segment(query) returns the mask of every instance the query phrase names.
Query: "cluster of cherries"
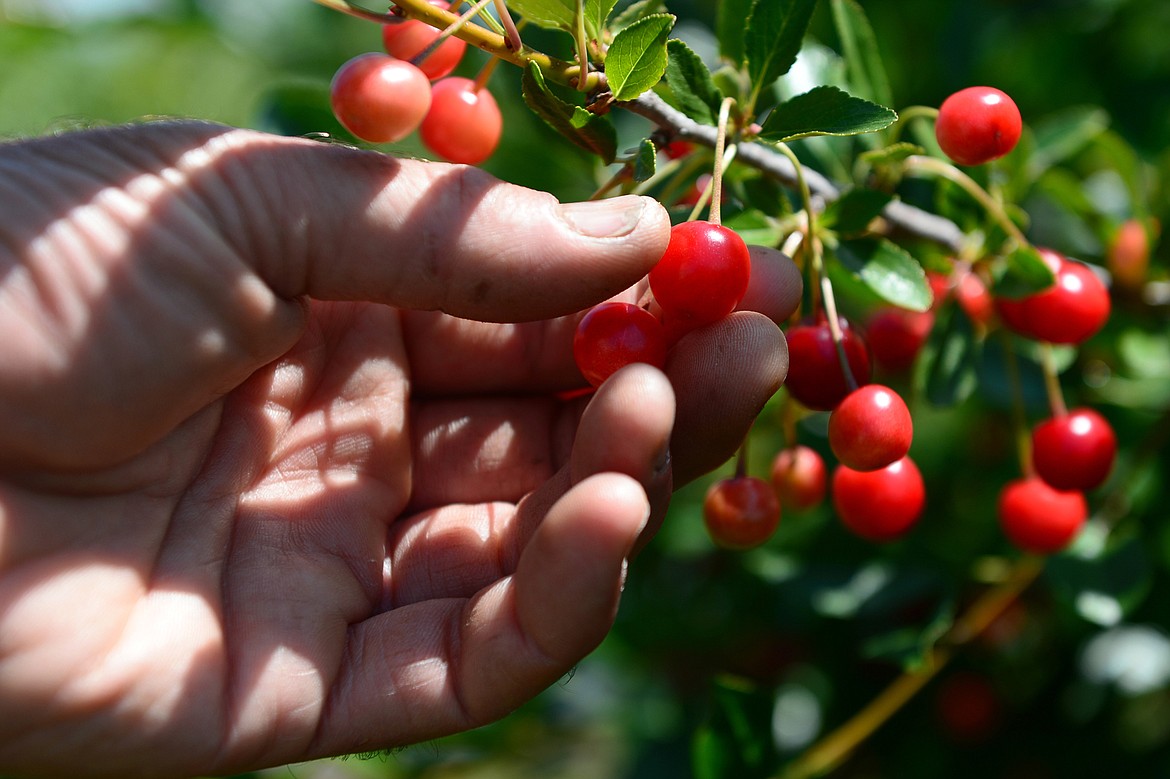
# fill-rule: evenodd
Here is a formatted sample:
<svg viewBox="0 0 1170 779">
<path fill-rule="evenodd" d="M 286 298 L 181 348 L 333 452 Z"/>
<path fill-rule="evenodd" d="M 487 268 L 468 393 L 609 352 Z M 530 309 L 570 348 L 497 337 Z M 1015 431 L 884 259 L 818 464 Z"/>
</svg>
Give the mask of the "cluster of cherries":
<svg viewBox="0 0 1170 779">
<path fill-rule="evenodd" d="M 957 266 L 950 276 L 928 273 L 936 305 L 924 313 L 889 307 L 873 314 L 862 328 L 821 312 L 788 328 L 786 334 L 791 364 L 785 385 L 790 397 L 812 412 L 829 412 L 828 444 L 838 463 L 830 481 L 824 459 L 813 447 L 795 443 L 774 456 L 769 480 L 744 474 L 742 464 L 734 476 L 715 481 L 704 499 L 704 522 L 716 545 L 745 550 L 767 541 L 778 527 L 782 506 L 803 511 L 821 503 L 830 491 L 835 512 L 847 529 L 867 540 L 884 543 L 901 537 L 916 524 L 926 504 L 923 477 L 909 454 L 914 425 L 907 404 L 892 388 L 871 382 L 871 361 L 888 372 L 909 370 L 930 335 L 938 306 L 952 299 L 977 326 L 986 330 L 998 322 L 1021 336 L 1054 344 L 1079 344 L 1102 328 L 1110 313 L 1109 293 L 1097 275 L 1087 266 L 1047 249 L 1038 250 L 1056 280 L 1050 287 L 1019 300 L 993 296 L 983 278 L 971 268 Z M 648 278 L 653 299 L 644 306 L 610 301 L 591 309 L 580 322 L 573 348 L 582 374 L 595 386 L 621 367 L 635 361 L 663 367 L 670 344 L 689 329 L 716 321 L 732 311 L 747 288 L 750 266 L 746 246 L 732 230 L 696 220 L 674 226 L 668 250 Z M 1112 469 L 1117 440 L 1106 419 L 1090 408 L 1065 409 L 1058 399 L 1053 415 L 1033 428 L 1029 474 L 1003 487 L 998 504 L 999 521 L 1007 538 L 1021 550 L 1042 554 L 1061 550 L 1074 538 L 1088 516 L 1084 493 L 1101 485 Z M 1008 154 L 1023 131 L 1019 111 L 1007 95 L 991 87 L 971 87 L 949 97 L 939 109 L 935 135 L 943 152 L 960 165 L 979 165 Z"/>
<path fill-rule="evenodd" d="M 750 256 L 744 240 L 731 229 L 706 221 L 690 221 L 673 226 L 667 249 L 648 276 L 652 298 L 647 307 L 614 301 L 600 304 L 592 308 L 578 324 L 573 345 L 576 362 L 583 375 L 593 386 L 597 386 L 621 367 L 638 362 L 664 368 L 668 348 L 686 332 L 717 321 L 731 313 L 746 293 L 750 276 Z"/>
<path fill-rule="evenodd" d="M 356 56 L 338 68 L 330 87 L 331 106 L 338 121 L 355 136 L 370 143 L 391 143 L 403 140 L 417 129 L 422 142 L 430 151 L 449 162 L 478 164 L 489 158 L 498 145 L 502 131 L 502 115 L 490 90 L 471 79 L 449 75 L 461 61 L 467 44 L 453 35 L 438 42 L 442 32 L 419 20 L 405 20 L 381 26 L 385 53 L 371 52 Z M 431 4 L 447 9 L 444 0 L 430 0 Z"/>
</svg>

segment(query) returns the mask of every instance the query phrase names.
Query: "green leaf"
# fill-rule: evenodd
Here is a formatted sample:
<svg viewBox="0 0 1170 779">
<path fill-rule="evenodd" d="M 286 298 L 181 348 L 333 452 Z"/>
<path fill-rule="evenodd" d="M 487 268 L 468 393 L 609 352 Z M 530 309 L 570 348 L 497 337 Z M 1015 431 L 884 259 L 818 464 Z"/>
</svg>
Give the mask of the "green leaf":
<svg viewBox="0 0 1170 779">
<path fill-rule="evenodd" d="M 610 14 L 616 4 L 616 0 L 584 0 L 584 10 L 586 31 L 591 40 L 601 41 Z"/>
<path fill-rule="evenodd" d="M 896 629 L 868 639 L 861 645 L 861 653 L 863 657 L 894 662 L 907 671 L 913 671 L 921 668 L 928 659 L 931 651 L 938 642 L 954 624 L 955 612 L 953 600 L 947 598 L 940 601 L 926 622 L 921 625 Z"/>
<path fill-rule="evenodd" d="M 848 68 L 850 88 L 860 96 L 883 105 L 893 104 L 893 98 L 886 73 L 872 28 L 861 6 L 854 0 L 832 0 L 832 9 L 834 22 Z"/>
<path fill-rule="evenodd" d="M 1048 560 L 1045 571 L 1045 578 L 1059 598 L 1070 607 L 1082 618 L 1098 625 L 1111 626 L 1119 622 L 1144 600 L 1152 584 L 1152 565 L 1141 538 L 1135 534 L 1123 539 L 1082 550 L 1079 541 L 1070 553 L 1053 556 Z"/>
<path fill-rule="evenodd" d="M 761 779 L 767 775 L 773 752 L 771 732 L 772 708 L 772 697 L 748 681 L 729 677 L 716 679 L 708 719 L 696 732 L 692 747 L 693 766 L 695 779 Z"/>
<path fill-rule="evenodd" d="M 889 126 L 897 119 L 897 114 L 890 109 L 850 95 L 834 86 L 820 86 L 778 105 L 765 119 L 760 136 L 764 139 L 781 142 L 816 135 L 844 136 L 876 131 Z"/>
<path fill-rule="evenodd" d="M 831 228 L 843 234 L 861 233 L 892 199 L 892 194 L 864 188 L 855 188 L 849 190 L 827 206 L 820 220 L 821 226 Z"/>
<path fill-rule="evenodd" d="M 784 234 L 780 226 L 761 211 L 749 208 L 722 220 L 724 226 L 735 231 L 749 245 L 773 246 L 778 244 Z"/>
<path fill-rule="evenodd" d="M 664 0 L 638 0 L 628 6 L 613 19 L 609 26 L 615 32 L 647 16 L 668 12 Z"/>
<path fill-rule="evenodd" d="M 927 311 L 933 302 L 932 293 L 921 265 L 905 250 L 890 241 L 884 239 L 878 240 L 856 240 L 840 241 L 835 254 L 842 265 L 853 273 L 880 298 L 891 304 L 914 311 Z"/>
<path fill-rule="evenodd" d="M 1083 149 L 1099 135 L 1107 130 L 1110 116 L 1102 109 L 1094 106 L 1081 106 L 1066 109 L 1055 116 L 1048 117 L 1034 125 L 1035 150 L 1029 157 L 1027 172 L 1033 181 L 1052 166 L 1071 157 Z"/>
<path fill-rule="evenodd" d="M 952 407 L 966 400 L 978 386 L 977 368 L 979 363 L 983 340 L 976 337 L 972 323 L 959 306 L 951 305 L 944 308 L 930 334 L 919 361 L 919 369 L 925 377 L 924 383 L 926 399 L 933 405 L 942 408 Z"/>
<path fill-rule="evenodd" d="M 610 88 L 616 100 L 632 100 L 654 86 L 661 80 L 667 65 L 666 40 L 676 18 L 671 14 L 656 14 L 644 18 L 619 31 L 615 36 L 606 57 L 606 73 Z"/>
<path fill-rule="evenodd" d="M 644 139 L 640 142 L 633 161 L 633 178 L 636 183 L 642 183 L 654 175 L 656 168 L 656 147 L 650 139 Z"/>
<path fill-rule="evenodd" d="M 716 19 L 716 33 L 718 38 L 720 55 L 736 66 L 742 65 L 745 58 L 745 21 L 751 12 L 753 0 L 723 0 L 717 4 Z"/>
<path fill-rule="evenodd" d="M 574 0 L 509 0 L 508 7 L 529 22 L 545 28 L 560 29 L 571 33 L 575 28 L 575 20 L 576 6 Z"/>
<path fill-rule="evenodd" d="M 906 142 L 899 142 L 886 147 L 865 151 L 859 155 L 861 160 L 875 167 L 900 163 L 911 156 L 925 153 L 925 149 L 915 144 Z"/>
<path fill-rule="evenodd" d="M 510 9 L 532 23 L 545 28 L 560 29 L 572 34 L 576 29 L 576 0 L 509 0 L 508 5 Z M 586 33 L 591 39 L 600 40 L 607 19 L 617 0 L 584 0 L 584 17 Z"/>
<path fill-rule="evenodd" d="M 615 159 L 617 142 L 616 131 L 608 118 L 593 114 L 581 107 L 563 101 L 550 91 L 538 66 L 530 62 L 523 74 L 521 83 L 523 97 L 529 108 L 554 129 L 576 145 L 600 157 L 607 165 Z"/>
<path fill-rule="evenodd" d="M 702 124 L 716 125 L 723 96 L 712 80 L 711 74 L 700 58 L 682 40 L 672 39 L 667 42 L 667 61 L 665 77 L 673 96 L 673 104 L 690 118 Z"/>
<path fill-rule="evenodd" d="M 783 75 L 791 68 L 801 47 L 817 0 L 756 0 L 747 19 L 747 27 L 744 36 L 744 52 L 753 89 L 757 92 Z"/>
<path fill-rule="evenodd" d="M 1016 249 L 993 267 L 993 290 L 995 296 L 1016 299 L 1030 295 L 1050 287 L 1056 281 L 1053 273 L 1036 249 L 1030 246 L 1024 246 Z"/>
</svg>

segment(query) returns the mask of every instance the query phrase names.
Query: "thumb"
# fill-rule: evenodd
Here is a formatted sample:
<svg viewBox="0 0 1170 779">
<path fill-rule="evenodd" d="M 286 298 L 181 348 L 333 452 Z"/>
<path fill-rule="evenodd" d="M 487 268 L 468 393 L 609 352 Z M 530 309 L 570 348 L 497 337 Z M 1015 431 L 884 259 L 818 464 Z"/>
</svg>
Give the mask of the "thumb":
<svg viewBox="0 0 1170 779">
<path fill-rule="evenodd" d="M 291 253 L 288 238 L 273 230 L 253 251 L 260 275 L 280 294 L 290 297 L 305 294 L 316 298 L 373 300 L 411 309 L 440 310 L 460 317 L 488 321 L 518 321 L 548 318 L 577 311 L 620 292 L 645 275 L 661 256 L 669 239 L 669 216 L 655 200 L 632 195 L 591 202 L 561 204 L 550 194 L 508 184 L 477 168 L 394 158 L 378 153 L 309 141 L 232 130 L 231 137 L 214 142 L 234 149 L 221 174 L 247 176 L 250 187 L 228 186 L 227 192 L 252 192 L 251 202 L 259 202 L 266 213 L 248 217 L 251 223 L 305 224 L 304 239 Z M 233 166 L 246 161 L 246 169 L 233 172 Z"/>
</svg>

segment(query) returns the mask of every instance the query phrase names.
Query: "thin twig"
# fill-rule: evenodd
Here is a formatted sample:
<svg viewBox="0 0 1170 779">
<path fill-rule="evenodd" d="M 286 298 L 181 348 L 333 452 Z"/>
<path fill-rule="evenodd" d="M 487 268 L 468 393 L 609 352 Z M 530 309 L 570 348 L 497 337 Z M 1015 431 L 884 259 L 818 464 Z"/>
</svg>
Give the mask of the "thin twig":
<svg viewBox="0 0 1170 779">
<path fill-rule="evenodd" d="M 953 222 L 900 201 L 891 201 L 881 213 L 891 227 L 908 235 L 930 241 L 957 253 L 963 245 L 963 233 Z M 647 92 L 633 100 L 618 103 L 623 107 L 671 131 L 672 136 L 714 148 L 717 135 L 716 127 L 699 124 L 668 104 L 653 92 Z M 771 146 L 756 142 L 742 142 L 737 145 L 740 161 L 765 173 L 791 188 L 798 186 L 796 171 L 791 162 Z M 808 186 L 813 195 L 827 202 L 835 201 L 840 195 L 838 188 L 824 176 L 813 170 L 806 170 L 805 175 Z"/>
</svg>

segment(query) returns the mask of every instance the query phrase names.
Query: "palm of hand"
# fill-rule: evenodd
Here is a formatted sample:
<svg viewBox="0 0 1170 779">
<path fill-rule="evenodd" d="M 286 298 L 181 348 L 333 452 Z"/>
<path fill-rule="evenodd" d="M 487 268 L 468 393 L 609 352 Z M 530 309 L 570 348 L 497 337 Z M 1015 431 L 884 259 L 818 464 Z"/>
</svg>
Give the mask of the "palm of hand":
<svg viewBox="0 0 1170 779">
<path fill-rule="evenodd" d="M 113 195 L 114 227 L 103 207 L 61 210 L 104 226 L 92 236 L 67 220 L 60 246 L 18 229 L 39 220 L 13 213 L 6 244 L 34 246 L 25 258 L 0 255 L 0 295 L 35 277 L 64 310 L 1 308 L 0 411 L 0 770 L 45 774 L 155 776 L 223 772 L 414 742 L 496 719 L 553 682 L 599 642 L 612 622 L 628 556 L 645 527 L 662 519 L 673 478 L 684 481 L 725 460 L 785 373 L 784 343 L 766 317 L 741 313 L 678 344 L 667 377 L 642 365 L 625 369 L 588 399 L 560 401 L 555 393 L 580 381 L 571 362 L 572 317 L 497 326 L 372 303 L 305 303 L 305 293 L 352 297 L 355 277 L 382 284 L 375 297 L 433 304 L 449 296 L 432 273 L 378 279 L 368 260 L 387 239 L 421 247 L 446 226 L 396 222 L 396 198 L 424 189 L 440 200 L 439 214 L 467 211 L 458 282 L 472 294 L 462 312 L 530 317 L 532 306 L 570 310 L 632 282 L 661 251 L 659 238 L 628 236 L 616 243 L 569 236 L 550 199 L 487 181 L 478 172 L 406 166 L 368 155 L 246 135 L 247 174 L 227 169 L 179 192 L 175 203 L 119 211 L 127 194 L 158 192 L 158 177 L 136 178 L 144 136 L 159 158 L 204 161 L 223 128 L 128 129 L 67 158 L 93 160 L 101 175 L 131 182 Z M 215 201 L 255 191 L 258 171 L 272 174 L 267 193 L 254 199 L 297 222 L 273 200 L 290 195 L 282 175 L 343 174 L 353 202 L 338 205 L 335 229 L 366 230 L 348 242 L 319 228 L 320 269 L 272 259 L 286 249 L 278 234 L 262 246 Z M 517 234 L 496 224 L 509 213 L 532 233 L 534 272 L 479 299 L 501 258 L 491 239 Z M 92 179 L 47 167 L 62 178 L 53 196 L 87 191 Z M 68 329 L 69 295 L 79 290 L 84 328 Z M 796 287 L 776 302 L 772 319 L 788 315 L 800 296 Z M 365 207 L 382 216 L 356 228 L 348 217 Z M 580 256 L 549 264 L 543 257 L 549 245 Z M 523 285 L 558 292 L 556 301 L 522 292 Z M 62 335 L 62 346 L 45 349 L 43 334 Z M 106 283 L 86 297 L 94 270 Z M 135 248 L 104 256 L 102 249 L 126 244 Z M 337 245 L 348 264 L 333 269 Z M 585 264 L 604 250 L 609 264 Z M 46 261 L 35 248 L 57 248 Z M 7 170 L 0 155 L 0 195 Z"/>
<path fill-rule="evenodd" d="M 316 304 L 304 337 L 285 357 L 263 368 L 117 473 L 127 488 L 105 494 L 44 498 L 26 492 L 9 537 L 21 538 L 21 523 L 52 523 L 62 543 L 43 556 L 13 547 L 0 588 L 0 622 L 6 646 L 3 673 L 39 668 L 21 711 L 4 718 L 20 731 L 8 743 L 48 754 L 64 739 L 82 739 L 95 765 L 120 766 L 127 776 L 144 764 L 156 771 L 221 770 L 416 741 L 494 719 L 551 682 L 601 635 L 593 624 L 565 638 L 556 588 L 518 597 L 514 575 L 540 516 L 573 481 L 568 463 L 578 408 L 545 397 L 410 401 L 410 372 L 399 312 L 372 304 Z M 622 551 L 615 548 L 609 570 L 586 574 L 609 579 L 615 604 Z M 547 553 L 523 566 L 525 580 L 549 576 Z M 429 329 L 445 318 L 420 314 L 406 317 Z M 616 500 L 637 503 L 637 497 L 619 482 Z M 644 476 L 668 490 L 667 473 Z M 577 467 L 593 470 L 585 460 L 598 454 L 577 453 Z M 422 366 L 437 383 L 442 371 Z M 613 603 L 594 605 L 600 617 Z"/>
</svg>

